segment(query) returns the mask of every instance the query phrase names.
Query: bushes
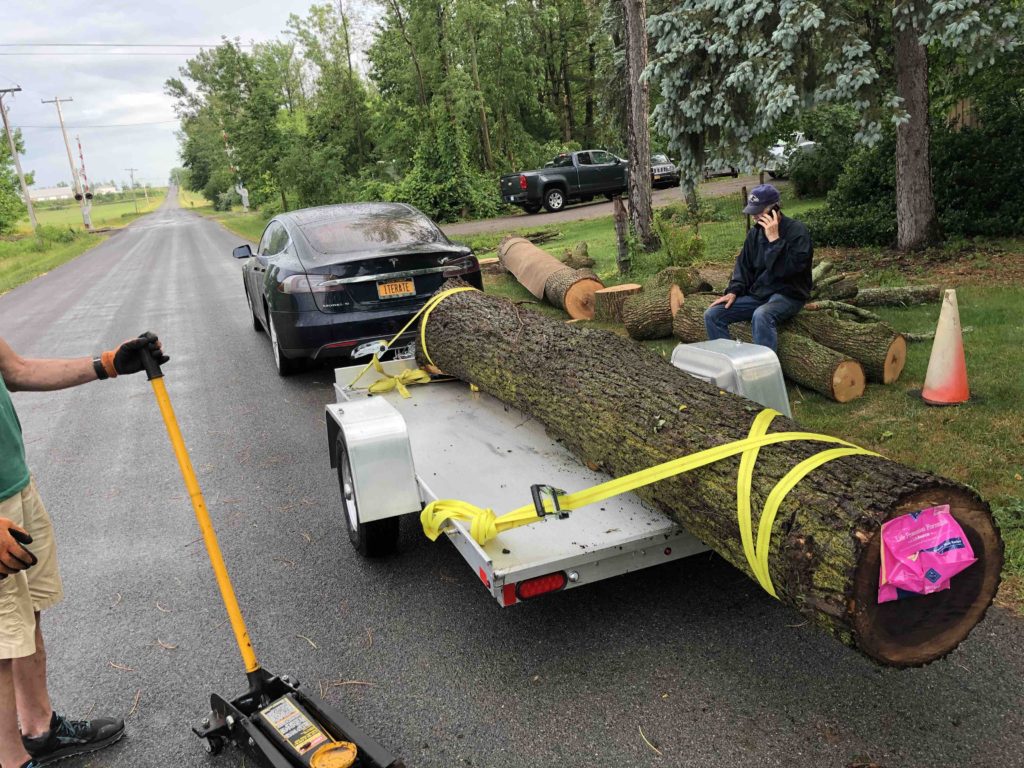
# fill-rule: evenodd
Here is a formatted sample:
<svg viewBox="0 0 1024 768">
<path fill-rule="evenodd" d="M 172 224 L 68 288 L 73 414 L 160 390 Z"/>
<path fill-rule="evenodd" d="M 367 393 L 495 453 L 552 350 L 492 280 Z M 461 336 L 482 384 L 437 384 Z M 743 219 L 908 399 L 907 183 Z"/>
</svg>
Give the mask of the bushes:
<svg viewBox="0 0 1024 768">
<path fill-rule="evenodd" d="M 853 138 L 857 130 L 858 117 L 855 111 L 846 105 L 823 105 L 802 115 L 799 126 L 809 140 L 816 142 L 813 148 L 796 152 L 788 163 L 789 176 L 798 197 L 821 197 L 835 187 L 854 146 Z"/>
</svg>

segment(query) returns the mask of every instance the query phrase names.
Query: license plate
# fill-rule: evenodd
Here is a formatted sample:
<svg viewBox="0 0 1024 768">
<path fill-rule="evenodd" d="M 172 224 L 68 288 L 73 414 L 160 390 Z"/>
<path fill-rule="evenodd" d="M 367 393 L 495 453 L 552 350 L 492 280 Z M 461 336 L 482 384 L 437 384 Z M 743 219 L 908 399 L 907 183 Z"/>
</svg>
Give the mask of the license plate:
<svg viewBox="0 0 1024 768">
<path fill-rule="evenodd" d="M 415 295 L 415 287 L 412 279 L 377 283 L 378 298 L 384 299 L 411 296 Z"/>
<path fill-rule="evenodd" d="M 663 177 L 659 174 L 656 174 L 654 177 L 655 180 L 659 180 Z"/>
</svg>

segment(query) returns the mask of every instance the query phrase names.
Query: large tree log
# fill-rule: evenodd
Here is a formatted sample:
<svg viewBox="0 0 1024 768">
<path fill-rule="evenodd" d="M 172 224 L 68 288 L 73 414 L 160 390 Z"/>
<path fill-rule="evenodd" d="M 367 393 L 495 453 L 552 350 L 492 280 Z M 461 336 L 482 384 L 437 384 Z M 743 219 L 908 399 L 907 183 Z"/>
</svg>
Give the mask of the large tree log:
<svg viewBox="0 0 1024 768">
<path fill-rule="evenodd" d="M 639 340 L 651 340 L 672 337 L 673 312 L 669 289 L 658 289 L 646 290 L 628 298 L 623 302 L 621 315 L 623 324 L 631 338 Z M 682 299 L 680 292 L 678 298 Z"/>
<path fill-rule="evenodd" d="M 849 279 L 842 276 L 837 276 L 839 279 L 820 286 L 815 285 L 812 295 L 815 298 L 839 300 L 847 300 L 853 298 L 858 294 L 859 290 L 855 280 Z"/>
<path fill-rule="evenodd" d="M 648 290 L 653 287 L 668 287 L 677 286 L 684 294 L 704 292 L 712 290 L 711 284 L 704 279 L 696 268 L 690 267 L 668 267 L 661 270 L 652 277 L 644 287 Z"/>
<path fill-rule="evenodd" d="M 860 307 L 873 306 L 908 306 L 929 303 L 939 303 L 942 293 L 938 285 L 925 285 L 923 286 L 909 286 L 894 288 L 863 288 L 858 291 L 857 295 L 847 300 L 847 303 Z"/>
<path fill-rule="evenodd" d="M 780 330 L 778 334 L 778 346 L 777 353 L 784 375 L 794 382 L 842 403 L 861 397 L 865 391 L 866 379 L 864 369 L 860 362 L 792 331 Z M 690 343 L 707 340 L 703 313 L 718 296 L 711 294 L 694 294 L 687 297 L 686 302 L 673 317 L 673 334 L 682 341 Z M 738 340 L 752 343 L 752 331 L 750 323 L 732 323 L 730 333 Z"/>
<path fill-rule="evenodd" d="M 801 312 L 782 326 L 786 331 L 792 331 L 808 337 L 826 347 L 851 357 L 860 362 L 869 381 L 890 384 L 898 380 L 906 361 L 906 341 L 902 335 L 884 323 L 859 323 L 836 319 L 823 312 Z"/>
<path fill-rule="evenodd" d="M 595 293 L 595 312 L 594 319 L 601 322 L 622 323 L 622 306 L 626 299 L 641 292 L 642 286 L 635 283 L 626 283 L 620 285 L 603 288 Z"/>
<path fill-rule="evenodd" d="M 875 456 L 850 456 L 834 460 L 811 472 L 790 492 L 781 507 L 768 541 L 768 570 L 779 600 L 799 611 L 843 643 L 882 663 L 898 666 L 920 665 L 942 657 L 958 645 L 981 619 L 997 590 L 1003 558 L 1002 544 L 987 505 L 967 486 Z M 510 301 L 478 292 L 462 292 L 445 299 L 431 312 L 424 330 L 428 353 L 441 369 L 534 416 L 577 457 L 617 477 L 747 436 L 753 416 L 749 402 L 685 374 L 642 346 L 609 332 L 566 325 L 534 313 L 518 311 Z M 950 504 L 979 561 L 953 579 L 951 590 L 878 605 L 879 526 L 889 518 L 935 504 Z M 752 575 L 738 531 L 736 497 L 738 458 L 733 457 L 642 488 L 637 494 L 675 519 L 744 573 Z M 752 493 L 755 529 L 759 510 L 772 488 L 792 467 L 828 446 L 795 440 L 761 448 L 753 470 Z M 777 416 L 769 432 L 798 430 L 796 423 Z"/>
<path fill-rule="evenodd" d="M 573 319 L 592 319 L 594 310 L 593 293 L 604 286 L 593 272 L 587 269 L 575 270 L 566 266 L 556 258 L 523 238 L 507 237 L 499 245 L 499 258 L 502 264 L 525 287 L 537 298 L 543 298 L 557 307 L 566 310 Z"/>
</svg>

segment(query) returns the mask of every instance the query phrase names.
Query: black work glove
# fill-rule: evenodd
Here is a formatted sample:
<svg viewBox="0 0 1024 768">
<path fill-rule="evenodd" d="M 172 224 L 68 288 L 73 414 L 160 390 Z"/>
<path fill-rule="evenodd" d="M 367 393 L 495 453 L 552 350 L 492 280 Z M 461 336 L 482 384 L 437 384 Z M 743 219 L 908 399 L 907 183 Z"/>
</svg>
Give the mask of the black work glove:
<svg viewBox="0 0 1024 768">
<path fill-rule="evenodd" d="M 158 365 L 162 365 L 169 361 L 169 357 L 163 353 L 162 344 L 156 334 L 147 331 L 136 338 L 126 341 L 115 349 L 105 352 L 101 356 L 102 364 L 108 376 L 115 377 L 120 374 L 132 374 L 144 370 L 142 350 L 147 348 Z"/>
<path fill-rule="evenodd" d="M 22 529 L 15 527 L 13 521 L 5 518 L 0 518 L 3 522 L 0 526 L 0 581 L 10 575 L 34 566 L 38 561 L 34 554 L 23 545 L 32 543 L 32 537 Z"/>
</svg>

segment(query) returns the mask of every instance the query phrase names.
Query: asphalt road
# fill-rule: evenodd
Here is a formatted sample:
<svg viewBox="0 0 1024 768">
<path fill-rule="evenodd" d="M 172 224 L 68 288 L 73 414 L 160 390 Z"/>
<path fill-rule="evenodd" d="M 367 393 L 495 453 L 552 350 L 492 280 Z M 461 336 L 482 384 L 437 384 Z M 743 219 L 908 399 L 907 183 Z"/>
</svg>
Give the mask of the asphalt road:
<svg viewBox="0 0 1024 768">
<path fill-rule="evenodd" d="M 384 562 L 361 561 L 347 543 L 324 436 L 323 405 L 331 399 L 331 372 L 319 369 L 284 381 L 273 373 L 268 340 L 250 328 L 231 233 L 170 203 L 76 260 L 0 298 L 1 333 L 21 354 L 44 357 L 88 355 L 148 328 L 160 332 L 172 359 L 165 379 L 209 503 L 257 651 L 267 669 L 294 674 L 315 692 L 324 684 L 327 696 L 415 768 L 464 766 L 550 768 L 593 766 L 796 767 L 846 766 L 857 760 L 893 768 L 1024 767 L 1024 634 L 1020 620 L 996 608 L 952 656 L 921 670 L 882 670 L 818 632 L 717 558 L 705 554 L 504 610 L 498 607 L 448 542 L 429 543 L 412 520 L 404 521 L 400 555 Z M 44 616 L 57 707 L 74 715 L 130 714 L 128 738 L 105 752 L 67 767 L 243 766 L 237 752 L 210 759 L 188 729 L 205 714 L 209 691 L 234 695 L 244 688 L 243 672 L 152 393 L 141 374 L 56 393 L 15 393 L 32 466 L 58 531 L 68 599 Z"/>
</svg>

